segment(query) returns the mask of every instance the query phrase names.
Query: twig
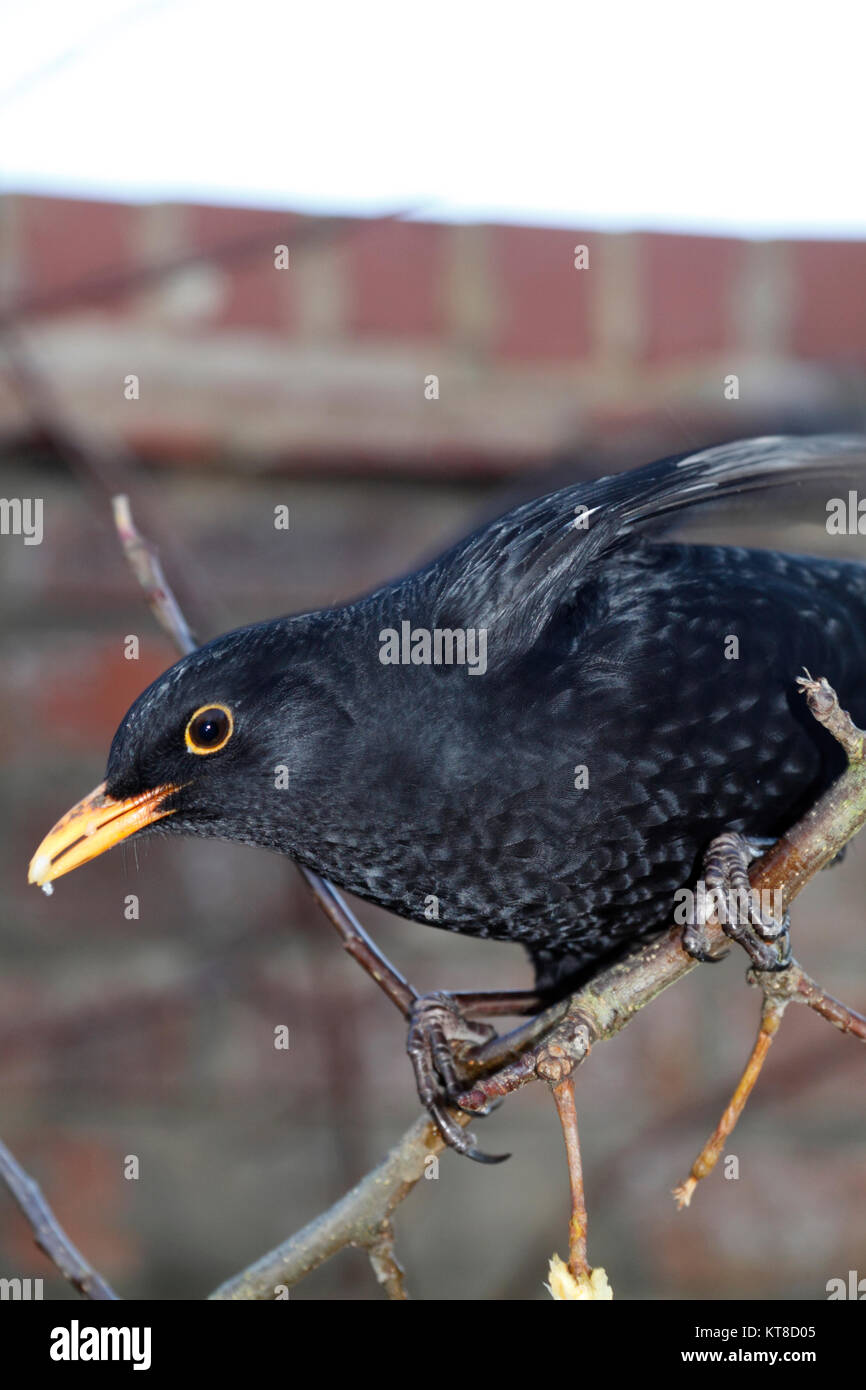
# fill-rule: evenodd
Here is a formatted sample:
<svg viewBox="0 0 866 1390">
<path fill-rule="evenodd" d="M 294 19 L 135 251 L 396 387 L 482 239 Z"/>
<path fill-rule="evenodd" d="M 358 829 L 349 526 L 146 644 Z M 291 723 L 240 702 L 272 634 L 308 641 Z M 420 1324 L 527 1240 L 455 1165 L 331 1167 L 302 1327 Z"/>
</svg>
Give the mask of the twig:
<svg viewBox="0 0 866 1390">
<path fill-rule="evenodd" d="M 708 1176 L 714 1169 L 726 1143 L 738 1120 L 761 1071 L 771 1044 L 780 1024 L 788 1000 L 777 1001 L 765 999 L 758 1036 L 738 1085 L 715 1130 L 692 1165 L 688 1178 L 674 1189 L 673 1195 L 680 1209 L 689 1205 L 698 1182 Z"/>
<path fill-rule="evenodd" d="M 800 969 L 796 978 L 796 993 L 792 998 L 792 1002 L 802 1002 L 819 1014 L 840 1031 L 866 1042 L 866 1018 L 828 993 Z"/>
<path fill-rule="evenodd" d="M 551 1088 L 553 1093 L 564 1136 L 568 1165 L 571 1202 L 571 1216 L 569 1224 L 569 1251 L 568 1268 L 577 1281 L 588 1277 L 591 1273 L 587 1258 L 587 1218 L 573 1076 L 569 1076 Z"/>
<path fill-rule="evenodd" d="M 390 1216 L 428 1170 L 428 1166 L 445 1147 L 439 1132 L 430 1120 L 425 1117 L 417 1120 L 392 1149 L 384 1160 L 341 1199 L 301 1230 L 242 1272 L 219 1287 L 210 1297 L 219 1300 L 270 1300 L 280 1286 L 291 1287 L 335 1253 L 349 1245 L 362 1246 L 379 1258 L 388 1245 L 383 1246 L 383 1230 L 388 1231 Z M 457 1121 L 465 1125 L 471 1117 L 462 1114 Z M 388 1277 L 394 1288 L 397 1275 L 392 1273 Z M 392 1248 L 386 1259 L 393 1260 Z"/>
<path fill-rule="evenodd" d="M 373 1271 L 378 1283 L 383 1286 L 389 1299 L 402 1301 L 408 1299 L 404 1281 L 404 1271 L 395 1254 L 393 1230 L 390 1221 L 385 1221 L 380 1228 L 377 1238 L 368 1246 L 368 1254 Z"/>
<path fill-rule="evenodd" d="M 118 495 L 112 498 L 114 522 L 128 562 L 159 624 L 171 637 L 182 655 L 193 651 L 197 644 L 173 593 L 167 584 L 157 552 L 153 546 L 145 542 L 135 527 L 128 496 Z"/>
<path fill-rule="evenodd" d="M 862 762 L 864 755 L 864 732 L 856 726 L 850 714 L 841 708 L 835 692 L 826 678 L 814 679 L 807 670 L 805 675 L 797 678 L 797 684 L 805 695 L 811 713 L 841 745 L 846 753 L 849 763 Z"/>
<path fill-rule="evenodd" d="M 32 1229 L 36 1244 L 54 1264 L 61 1274 L 85 1297 L 99 1301 L 118 1300 L 118 1296 L 110 1286 L 89 1264 L 61 1227 L 45 1199 L 38 1185 L 23 1169 L 5 1145 L 0 1140 L 0 1174 Z"/>
</svg>

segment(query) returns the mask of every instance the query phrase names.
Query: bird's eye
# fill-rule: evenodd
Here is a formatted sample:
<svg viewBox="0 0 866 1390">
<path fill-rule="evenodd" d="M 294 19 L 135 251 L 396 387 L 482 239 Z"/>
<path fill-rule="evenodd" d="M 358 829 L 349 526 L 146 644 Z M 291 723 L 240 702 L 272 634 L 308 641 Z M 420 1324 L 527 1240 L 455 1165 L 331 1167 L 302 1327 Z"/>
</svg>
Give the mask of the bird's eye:
<svg viewBox="0 0 866 1390">
<path fill-rule="evenodd" d="M 199 755 L 214 753 L 224 747 L 231 737 L 233 730 L 233 717 L 231 711 L 225 705 L 208 705 L 201 708 L 194 713 L 187 724 L 185 732 L 185 742 L 190 751 Z"/>
</svg>

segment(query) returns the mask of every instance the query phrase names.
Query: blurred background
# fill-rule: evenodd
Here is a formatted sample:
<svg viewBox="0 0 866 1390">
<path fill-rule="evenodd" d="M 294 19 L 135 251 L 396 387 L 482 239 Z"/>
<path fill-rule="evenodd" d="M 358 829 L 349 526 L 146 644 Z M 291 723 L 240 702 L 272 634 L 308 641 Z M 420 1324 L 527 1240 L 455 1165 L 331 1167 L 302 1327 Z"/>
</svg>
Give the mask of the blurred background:
<svg viewBox="0 0 866 1390">
<path fill-rule="evenodd" d="M 0 496 L 44 499 L 43 542 L 0 534 L 0 817 L 0 1131 L 87 1257 L 126 1297 L 198 1298 L 327 1207 L 376 1162 L 418 1113 L 400 1017 L 347 958 L 289 862 L 244 847 L 168 839 L 116 851 L 61 880 L 50 899 L 26 887 L 26 862 L 56 817 L 102 778 L 109 741 L 129 702 L 174 656 L 130 577 L 112 529 L 110 494 L 127 490 L 200 639 L 251 620 L 342 601 L 412 567 L 485 517 L 562 483 L 750 433 L 863 428 L 866 418 L 866 212 L 855 186 L 847 66 L 858 45 L 838 43 L 833 86 L 802 103 L 790 75 L 818 62 L 815 36 L 775 30 L 765 13 L 746 56 L 734 9 L 707 53 L 697 32 L 662 44 L 636 12 L 624 27 L 539 6 L 539 38 L 511 34 L 484 4 L 468 16 L 438 8 L 427 29 L 391 5 L 292 17 L 256 0 L 239 16 L 193 4 L 36 3 L 5 24 L 0 53 Z M 720 1114 L 752 1043 L 759 1004 L 737 954 L 715 970 L 698 970 L 593 1055 L 577 1080 L 593 1260 L 623 1298 L 824 1298 L 827 1279 L 866 1272 L 866 1113 L 862 1051 L 804 1010 L 792 1010 L 728 1152 L 740 1160 L 736 1181 L 717 1171 L 680 1215 L 669 1197 Z M 548 1256 L 567 1247 L 567 1175 L 555 1110 L 543 1086 L 531 1085 L 476 1128 L 484 1147 L 514 1156 L 491 1170 L 449 1155 L 396 1214 L 397 1245 L 414 1297 L 465 1300 L 543 1298 Z M 826 986 L 863 1008 L 866 845 L 856 841 L 843 864 L 808 888 L 793 922 L 798 956 Z M 356 904 L 363 923 L 419 989 L 523 987 L 530 979 L 520 948 L 458 939 Z M 827 536 L 824 501 L 777 497 L 699 520 L 697 537 L 862 557 L 861 536 Z M 46 1298 L 76 1297 L 42 1258 L 11 1199 L 0 1190 L 0 1277 L 45 1277 Z M 345 1251 L 292 1291 L 300 1299 L 380 1298 L 362 1252 Z M 693 115 L 695 97 L 735 88 L 737 110 Z M 290 1051 L 273 1050 L 276 1025 L 290 1028 Z M 139 1157 L 139 1180 L 123 1177 L 127 1155 Z M 274 529 L 276 507 L 289 507 L 289 530 Z"/>
</svg>

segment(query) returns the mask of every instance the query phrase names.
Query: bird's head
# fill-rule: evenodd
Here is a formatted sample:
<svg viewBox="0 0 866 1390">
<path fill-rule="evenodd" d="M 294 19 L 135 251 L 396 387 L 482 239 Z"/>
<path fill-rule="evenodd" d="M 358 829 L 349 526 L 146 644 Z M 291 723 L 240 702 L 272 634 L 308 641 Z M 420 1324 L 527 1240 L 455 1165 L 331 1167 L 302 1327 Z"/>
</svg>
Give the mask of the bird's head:
<svg viewBox="0 0 866 1390">
<path fill-rule="evenodd" d="M 29 882 L 43 886 L 133 835 L 150 830 L 212 836 L 284 848 L 291 776 L 304 774 L 325 731 L 306 631 L 296 618 L 256 625 L 222 637 L 178 661 L 139 696 L 122 720 L 112 742 L 104 781 L 63 816 L 40 844 L 29 866 Z"/>
</svg>

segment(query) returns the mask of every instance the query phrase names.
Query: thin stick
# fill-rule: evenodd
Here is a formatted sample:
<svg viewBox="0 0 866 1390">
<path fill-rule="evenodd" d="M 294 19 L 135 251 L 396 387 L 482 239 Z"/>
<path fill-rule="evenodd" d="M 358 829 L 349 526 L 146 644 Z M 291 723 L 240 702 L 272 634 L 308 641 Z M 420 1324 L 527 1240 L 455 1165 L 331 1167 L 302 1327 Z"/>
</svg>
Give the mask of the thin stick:
<svg viewBox="0 0 866 1390">
<path fill-rule="evenodd" d="M 499 991 L 449 991 L 449 996 L 458 1006 L 464 1015 L 476 1019 L 495 1017 L 531 1015 L 535 1016 L 542 1007 L 542 1000 L 536 990 L 511 989 Z"/>
<path fill-rule="evenodd" d="M 376 1239 L 368 1247 L 368 1255 L 377 1282 L 384 1288 L 389 1300 L 404 1301 L 409 1298 L 405 1286 L 405 1273 L 396 1256 L 394 1245 L 393 1231 L 390 1220 L 385 1220 Z"/>
<path fill-rule="evenodd" d="M 171 638 L 182 654 L 187 654 L 195 649 L 197 644 L 173 593 L 165 578 L 156 548 L 142 538 L 134 523 L 129 500 L 125 494 L 112 497 L 113 514 L 116 528 L 129 564 L 159 624 Z"/>
<path fill-rule="evenodd" d="M 96 1301 L 116 1301 L 119 1297 L 110 1286 L 91 1266 L 66 1234 L 45 1199 L 37 1183 L 23 1169 L 6 1146 L 0 1140 L 0 1174 L 32 1229 L 36 1244 L 53 1263 L 62 1275 L 84 1296 Z"/>
<path fill-rule="evenodd" d="M 788 1002 L 784 1000 L 765 999 L 757 1038 L 743 1073 L 730 1101 L 713 1133 L 695 1160 L 686 1180 L 674 1189 L 673 1194 L 679 1209 L 689 1206 L 698 1182 L 707 1177 L 714 1169 L 727 1141 L 736 1125 L 760 1073 Z"/>
<path fill-rule="evenodd" d="M 222 1285 L 209 1296 L 213 1300 L 272 1300 L 279 1285 L 291 1287 L 330 1257 L 348 1245 L 359 1245 L 369 1250 L 380 1242 L 383 1225 L 443 1151 L 446 1145 L 434 1123 L 425 1116 L 415 1121 L 382 1162 L 335 1204 L 294 1235 Z M 456 1123 L 466 1125 L 471 1117 L 465 1114 L 455 1114 Z"/>
<path fill-rule="evenodd" d="M 798 994 L 794 1002 L 802 1002 L 828 1021 L 841 1032 L 855 1037 L 861 1041 L 866 1042 L 866 1017 L 827 992 L 801 970 L 797 984 Z"/>
<path fill-rule="evenodd" d="M 582 1161 L 579 1139 L 573 1077 L 569 1076 L 551 1087 L 563 1132 L 568 1166 L 571 1200 L 571 1213 L 569 1225 L 569 1252 L 568 1267 L 575 1279 L 589 1278 L 590 1270 L 587 1259 L 587 1215 L 583 1179 Z"/>
</svg>

